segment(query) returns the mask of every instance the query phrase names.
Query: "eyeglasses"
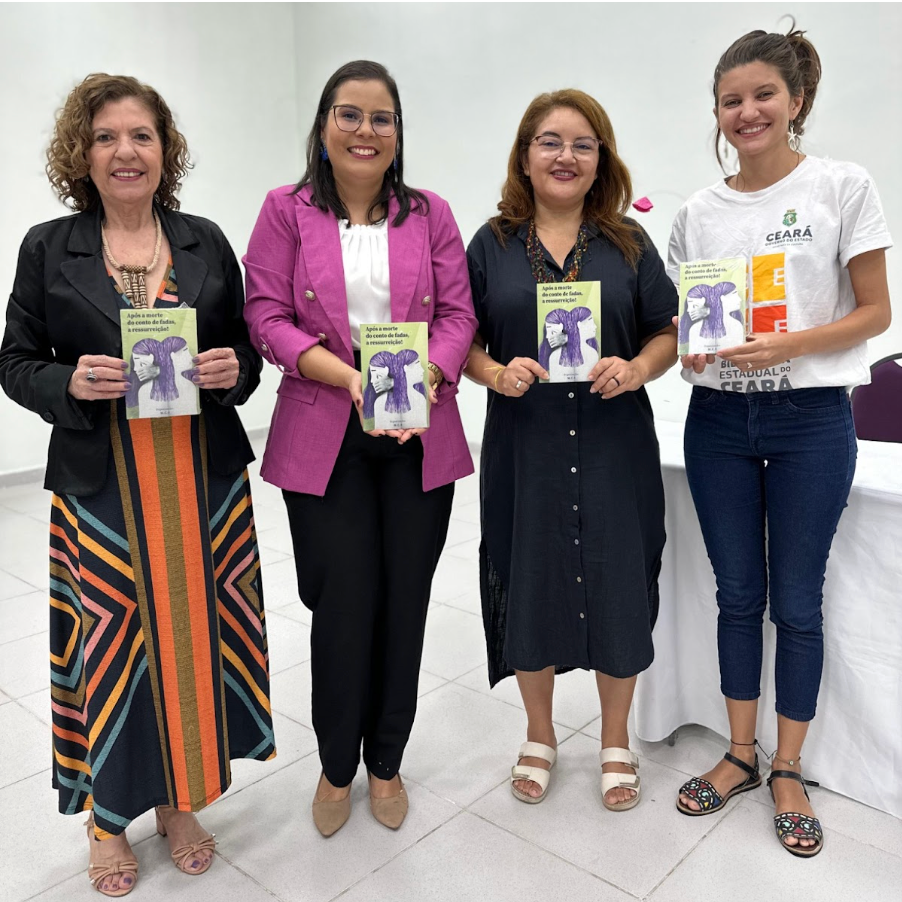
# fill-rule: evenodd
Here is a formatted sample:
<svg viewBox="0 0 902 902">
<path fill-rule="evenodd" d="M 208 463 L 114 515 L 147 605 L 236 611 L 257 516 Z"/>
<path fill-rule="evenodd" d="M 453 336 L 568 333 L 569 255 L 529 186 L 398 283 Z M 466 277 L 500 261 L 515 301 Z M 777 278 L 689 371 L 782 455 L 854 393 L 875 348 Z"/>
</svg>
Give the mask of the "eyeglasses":
<svg viewBox="0 0 902 902">
<path fill-rule="evenodd" d="M 539 135 L 530 142 L 535 144 L 540 155 L 549 158 L 556 158 L 564 152 L 565 147 L 569 146 L 574 157 L 582 159 L 592 158 L 600 151 L 601 141 L 595 138 L 589 137 L 580 138 L 573 142 L 563 142 L 559 138 L 548 135 Z"/>
<path fill-rule="evenodd" d="M 361 126 L 366 118 L 370 119 L 371 126 L 375 134 L 384 137 L 389 137 L 395 134 L 400 118 L 397 113 L 386 111 L 377 111 L 371 114 L 364 113 L 356 107 L 347 105 L 332 105 L 332 109 L 336 125 L 341 130 L 347 132 L 356 132 Z"/>
</svg>

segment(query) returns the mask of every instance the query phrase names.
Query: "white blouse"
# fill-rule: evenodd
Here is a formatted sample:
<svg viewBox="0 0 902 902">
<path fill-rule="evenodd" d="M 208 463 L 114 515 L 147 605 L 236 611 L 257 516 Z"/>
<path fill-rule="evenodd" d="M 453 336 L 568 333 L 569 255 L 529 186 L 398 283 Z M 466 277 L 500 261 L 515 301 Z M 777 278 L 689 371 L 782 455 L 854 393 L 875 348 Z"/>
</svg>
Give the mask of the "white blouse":
<svg viewBox="0 0 902 902">
<path fill-rule="evenodd" d="M 376 225 L 348 225 L 346 220 L 339 221 L 339 226 L 352 344 L 355 349 L 360 349 L 360 324 L 365 323 L 391 323 L 391 310 L 388 253 L 388 224 L 387 219 Z"/>
</svg>

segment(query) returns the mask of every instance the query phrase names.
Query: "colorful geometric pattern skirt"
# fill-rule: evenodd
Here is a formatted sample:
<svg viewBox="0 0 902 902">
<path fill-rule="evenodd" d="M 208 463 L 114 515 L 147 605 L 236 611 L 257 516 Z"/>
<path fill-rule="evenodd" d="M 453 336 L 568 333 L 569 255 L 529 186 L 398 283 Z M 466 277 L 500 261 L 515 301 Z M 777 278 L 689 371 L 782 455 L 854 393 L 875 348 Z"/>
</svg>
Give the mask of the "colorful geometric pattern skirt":
<svg viewBox="0 0 902 902">
<path fill-rule="evenodd" d="M 275 756 L 269 692 L 268 657 L 259 560 L 247 472 L 224 478 L 208 471 L 203 416 L 126 420 L 121 400 L 111 420 L 111 458 L 105 487 L 89 497 L 53 496 L 50 533 L 51 683 L 53 738 L 53 786 L 58 790 L 60 811 L 70 814 L 93 809 L 98 838 L 120 833 L 137 816 L 157 805 L 170 805 L 184 811 L 199 811 L 227 790 L 231 780 L 230 758 L 268 759 Z"/>
</svg>

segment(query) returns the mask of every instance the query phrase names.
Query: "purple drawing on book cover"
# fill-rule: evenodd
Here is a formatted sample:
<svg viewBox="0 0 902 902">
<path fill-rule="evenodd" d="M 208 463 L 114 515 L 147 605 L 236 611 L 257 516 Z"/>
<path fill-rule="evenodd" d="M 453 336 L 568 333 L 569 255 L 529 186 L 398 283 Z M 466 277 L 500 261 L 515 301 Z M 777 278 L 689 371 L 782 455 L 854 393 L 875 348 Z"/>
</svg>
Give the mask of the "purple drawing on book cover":
<svg viewBox="0 0 902 902">
<path fill-rule="evenodd" d="M 570 310 L 563 308 L 554 308 L 545 317 L 544 337 L 538 349 L 538 361 L 545 369 L 549 368 L 551 353 L 561 347 L 561 355 L 557 365 L 561 367 L 580 367 L 584 362 L 582 344 L 598 353 L 598 345 L 595 333 L 595 326 L 591 310 L 584 306 L 578 306 Z"/>
<path fill-rule="evenodd" d="M 693 286 L 687 293 L 686 308 L 680 320 L 678 341 L 682 344 L 689 342 L 689 332 L 693 324 L 701 319 L 702 323 L 700 337 L 717 339 L 725 337 L 727 333 L 724 318 L 724 298 L 738 290 L 734 282 L 722 281 L 714 285 L 700 284 Z M 740 309 L 731 309 L 728 314 L 742 325 L 742 314 Z"/>
<path fill-rule="evenodd" d="M 411 349 L 402 349 L 395 353 L 388 351 L 380 351 L 373 355 L 369 362 L 371 376 L 364 393 L 364 418 L 369 419 L 375 416 L 376 400 L 385 394 L 385 412 L 392 414 L 405 413 L 411 411 L 411 403 L 408 391 L 408 376 L 412 376 L 412 387 L 425 398 L 424 371 L 418 353 Z M 373 378 L 373 368 L 387 370 L 378 380 Z"/>
<path fill-rule="evenodd" d="M 129 372 L 136 376 L 142 358 L 152 358 L 148 365 L 158 368 L 158 373 L 151 377 L 152 383 L 150 398 L 154 401 L 174 401 L 179 398 L 173 355 L 188 348 L 185 339 L 177 336 L 170 336 L 161 341 L 150 338 L 140 340 L 132 347 Z M 126 407 L 138 406 L 140 389 L 147 380 L 139 377 L 131 379 L 131 386 L 126 395 Z M 191 381 L 192 369 L 180 373 L 185 378 Z"/>
</svg>

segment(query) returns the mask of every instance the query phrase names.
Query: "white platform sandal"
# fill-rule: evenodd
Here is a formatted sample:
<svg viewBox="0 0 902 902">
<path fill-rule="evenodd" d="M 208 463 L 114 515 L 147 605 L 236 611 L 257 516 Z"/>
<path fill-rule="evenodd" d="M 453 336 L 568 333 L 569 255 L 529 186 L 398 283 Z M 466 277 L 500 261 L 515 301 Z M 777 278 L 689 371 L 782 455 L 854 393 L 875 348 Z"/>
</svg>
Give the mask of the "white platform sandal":
<svg viewBox="0 0 902 902">
<path fill-rule="evenodd" d="M 632 775 L 621 773 L 602 773 L 601 782 L 602 801 L 606 809 L 617 812 L 629 810 L 638 804 L 640 796 L 640 778 L 638 774 L 639 760 L 636 754 L 627 749 L 613 747 L 602 749 L 599 756 L 601 765 L 609 763 L 620 763 L 636 769 L 637 773 Z M 607 802 L 605 797 L 608 792 L 616 788 L 621 788 L 633 791 L 636 795 L 623 802 L 611 804 Z"/>
<path fill-rule="evenodd" d="M 521 745 L 518 755 L 518 764 L 511 768 L 511 789 L 514 796 L 518 799 L 529 804 L 537 804 L 545 799 L 550 778 L 550 770 L 555 764 L 557 753 L 555 749 L 540 743 L 527 741 Z M 517 789 L 514 782 L 523 780 L 532 781 L 539 785 L 542 791 L 538 797 L 534 797 Z M 525 757 L 539 758 L 549 763 L 549 769 L 533 766 L 524 766 L 519 763 Z"/>
</svg>

